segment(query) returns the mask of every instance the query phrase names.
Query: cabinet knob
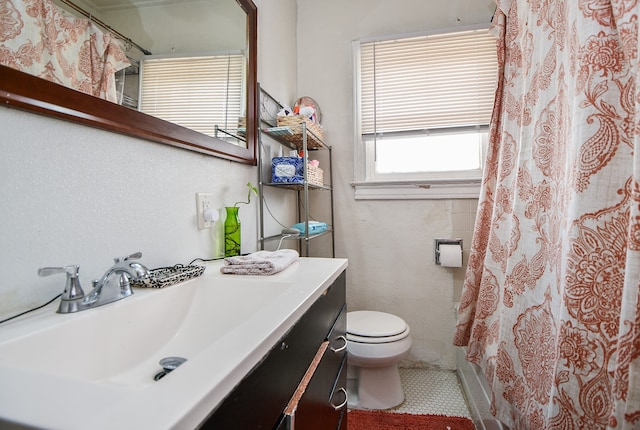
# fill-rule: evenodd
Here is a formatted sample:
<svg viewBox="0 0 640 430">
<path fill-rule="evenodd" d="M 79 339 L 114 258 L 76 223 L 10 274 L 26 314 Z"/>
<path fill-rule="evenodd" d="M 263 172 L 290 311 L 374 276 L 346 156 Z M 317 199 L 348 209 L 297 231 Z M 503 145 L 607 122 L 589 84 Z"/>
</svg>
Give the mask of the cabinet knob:
<svg viewBox="0 0 640 430">
<path fill-rule="evenodd" d="M 348 396 L 347 391 L 343 388 L 342 387 L 338 389 L 338 392 L 342 392 L 344 396 L 344 400 L 342 404 L 336 405 L 332 402 L 331 405 L 334 409 L 335 410 L 337 411 L 345 407 L 348 403 Z"/>
<path fill-rule="evenodd" d="M 335 340 L 341 340 L 343 341 L 343 345 L 341 347 L 337 348 L 330 348 L 332 352 L 336 353 L 344 351 L 347 347 L 347 340 L 345 336 L 341 335 L 342 336 L 338 336 Z"/>
</svg>

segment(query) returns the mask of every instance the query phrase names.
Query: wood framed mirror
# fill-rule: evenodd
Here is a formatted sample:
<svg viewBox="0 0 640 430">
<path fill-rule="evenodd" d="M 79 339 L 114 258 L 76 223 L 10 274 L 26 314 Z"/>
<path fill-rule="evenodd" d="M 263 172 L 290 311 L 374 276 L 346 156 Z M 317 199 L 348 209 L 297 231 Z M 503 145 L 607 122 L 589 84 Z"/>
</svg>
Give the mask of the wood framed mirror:
<svg viewBox="0 0 640 430">
<path fill-rule="evenodd" d="M 246 47 L 245 72 L 246 88 L 243 93 L 246 97 L 245 113 L 246 123 L 243 146 L 173 123 L 128 107 L 93 96 L 7 66 L 0 64 L 0 100 L 6 107 L 13 107 L 70 121 L 155 142 L 189 150 L 249 165 L 256 165 L 257 115 L 257 9 L 252 0 L 234 0 L 246 15 Z"/>
</svg>

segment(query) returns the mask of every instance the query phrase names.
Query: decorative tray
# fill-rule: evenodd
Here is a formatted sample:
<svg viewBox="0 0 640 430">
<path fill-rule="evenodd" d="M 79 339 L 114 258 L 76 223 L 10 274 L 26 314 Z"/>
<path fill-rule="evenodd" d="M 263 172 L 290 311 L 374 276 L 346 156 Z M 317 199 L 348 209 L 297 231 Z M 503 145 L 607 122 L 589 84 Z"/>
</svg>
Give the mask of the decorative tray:
<svg viewBox="0 0 640 430">
<path fill-rule="evenodd" d="M 171 267 L 166 267 L 150 270 L 150 274 L 148 277 L 130 282 L 132 287 L 149 288 L 163 288 L 169 286 L 200 276 L 206 268 L 203 266 L 178 264 Z"/>
</svg>

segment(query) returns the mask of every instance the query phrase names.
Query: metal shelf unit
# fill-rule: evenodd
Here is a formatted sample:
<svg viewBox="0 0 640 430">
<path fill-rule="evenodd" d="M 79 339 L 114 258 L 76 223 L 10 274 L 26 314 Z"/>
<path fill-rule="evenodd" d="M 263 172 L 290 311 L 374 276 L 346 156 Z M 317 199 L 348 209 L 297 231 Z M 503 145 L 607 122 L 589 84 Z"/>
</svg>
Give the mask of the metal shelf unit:
<svg viewBox="0 0 640 430">
<path fill-rule="evenodd" d="M 305 123 L 291 127 L 283 135 L 282 131 L 287 127 L 278 127 L 275 122 L 276 114 L 284 106 L 258 84 L 260 101 L 259 126 L 258 141 L 259 145 L 258 152 L 259 203 L 259 217 L 260 221 L 259 232 L 259 242 L 261 251 L 265 249 L 265 243 L 277 240 L 283 240 L 285 235 L 279 234 L 265 236 L 265 187 L 296 191 L 298 205 L 297 216 L 298 222 L 305 222 L 305 233 L 286 240 L 298 240 L 300 256 L 311 256 L 309 251 L 310 241 L 331 234 L 331 257 L 335 257 L 333 188 L 332 157 L 332 147 L 324 143 L 323 139 L 307 128 Z M 323 185 L 310 183 L 308 179 L 307 162 L 303 163 L 303 180 L 302 184 L 284 183 L 275 183 L 264 180 L 264 162 L 269 160 L 262 160 L 265 153 L 263 139 L 265 135 L 269 137 L 286 148 L 298 151 L 302 150 L 305 158 L 315 151 L 328 151 L 328 173 L 325 164 L 323 170 Z M 316 234 L 309 234 L 309 223 L 312 219 L 309 214 L 310 203 L 309 194 L 316 191 L 327 192 L 329 196 L 330 214 L 330 222 L 326 231 Z"/>
</svg>

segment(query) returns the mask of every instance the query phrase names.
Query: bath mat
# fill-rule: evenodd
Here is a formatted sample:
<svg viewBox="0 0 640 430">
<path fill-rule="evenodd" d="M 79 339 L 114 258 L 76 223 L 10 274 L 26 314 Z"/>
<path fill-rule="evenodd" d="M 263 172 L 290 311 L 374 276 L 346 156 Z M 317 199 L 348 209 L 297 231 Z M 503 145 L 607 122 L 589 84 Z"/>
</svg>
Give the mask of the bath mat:
<svg viewBox="0 0 640 430">
<path fill-rule="evenodd" d="M 470 419 L 462 417 L 452 417 L 441 415 L 424 415 L 386 412 L 380 411 L 350 410 L 348 413 L 347 430 L 475 430 L 475 426 Z"/>
</svg>

